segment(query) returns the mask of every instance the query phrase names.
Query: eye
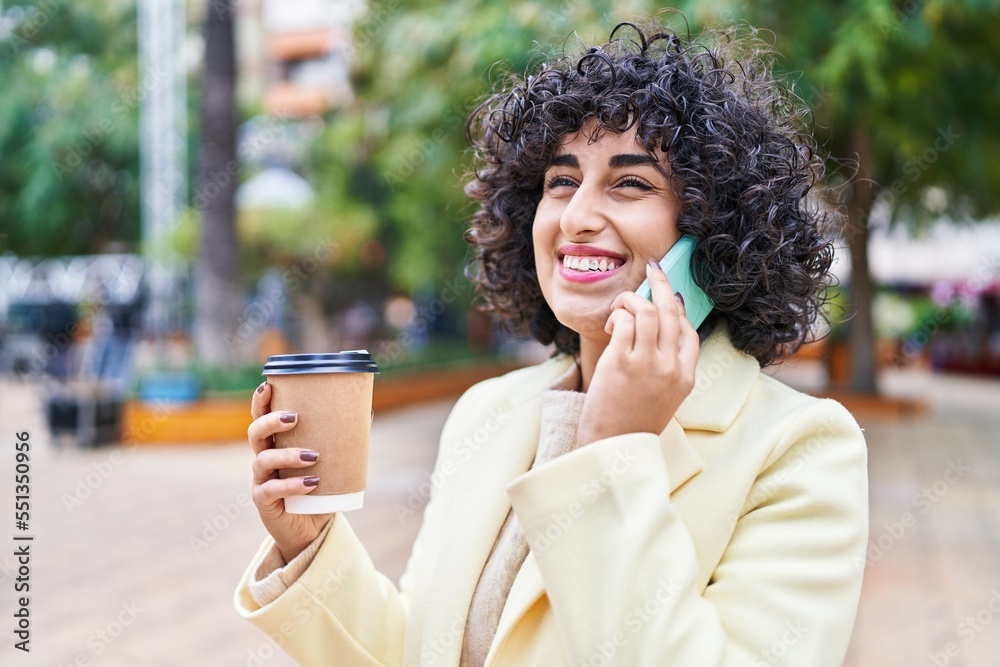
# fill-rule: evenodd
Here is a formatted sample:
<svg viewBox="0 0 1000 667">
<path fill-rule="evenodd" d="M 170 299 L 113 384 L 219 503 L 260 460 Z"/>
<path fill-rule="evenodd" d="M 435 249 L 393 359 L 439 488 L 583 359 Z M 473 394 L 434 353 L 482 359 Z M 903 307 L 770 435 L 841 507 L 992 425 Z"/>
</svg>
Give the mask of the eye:
<svg viewBox="0 0 1000 667">
<path fill-rule="evenodd" d="M 627 176 L 618 181 L 617 187 L 633 187 L 645 190 L 652 190 L 653 186 L 647 182 L 635 176 Z"/>
<path fill-rule="evenodd" d="M 572 187 L 576 185 L 572 179 L 564 175 L 555 175 L 550 177 L 546 183 L 546 189 L 549 190 L 564 186 Z"/>
</svg>

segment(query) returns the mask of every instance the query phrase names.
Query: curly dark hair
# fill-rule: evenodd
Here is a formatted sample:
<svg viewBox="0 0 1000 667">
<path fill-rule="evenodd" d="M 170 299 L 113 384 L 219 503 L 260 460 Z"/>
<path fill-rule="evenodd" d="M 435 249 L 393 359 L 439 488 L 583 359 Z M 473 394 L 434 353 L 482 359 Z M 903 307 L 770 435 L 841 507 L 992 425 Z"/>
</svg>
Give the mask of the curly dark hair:
<svg viewBox="0 0 1000 667">
<path fill-rule="evenodd" d="M 691 267 L 694 279 L 716 304 L 704 327 L 727 322 L 733 344 L 766 366 L 798 349 L 824 314 L 823 308 L 834 248 L 830 233 L 834 215 L 815 202 L 823 164 L 808 126 L 809 110 L 772 72 L 773 53 L 748 26 L 702 32 L 697 38 L 683 37 L 656 22 L 647 24 L 619 23 L 606 44 L 545 62 L 537 74 L 511 80 L 502 91 L 491 95 L 472 112 L 466 124 L 466 135 L 476 154 L 475 172 L 465 192 L 480 204 L 465 235 L 474 250 L 465 272 L 476 284 L 484 309 L 496 312 L 507 331 L 528 335 L 569 355 L 579 351 L 579 335 L 557 321 L 539 288 L 534 261 L 532 226 L 546 171 L 562 140 L 596 119 L 594 141 L 605 132 L 620 134 L 635 128 L 637 139 L 651 155 L 658 149 L 669 157 L 672 188 L 681 205 L 677 228 L 698 241 Z"/>
</svg>

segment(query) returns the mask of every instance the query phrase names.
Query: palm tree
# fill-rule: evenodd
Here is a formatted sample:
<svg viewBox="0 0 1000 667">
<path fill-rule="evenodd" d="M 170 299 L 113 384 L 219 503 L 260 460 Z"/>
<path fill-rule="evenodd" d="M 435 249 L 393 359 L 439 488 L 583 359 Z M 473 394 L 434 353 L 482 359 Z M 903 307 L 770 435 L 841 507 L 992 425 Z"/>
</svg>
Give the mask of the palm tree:
<svg viewBox="0 0 1000 667">
<path fill-rule="evenodd" d="M 236 76 L 232 1 L 213 0 L 208 3 L 205 24 L 205 52 L 201 107 L 201 136 L 195 204 L 201 212 L 199 249 L 195 265 L 195 302 L 194 341 L 200 361 L 208 365 L 227 366 L 237 360 L 231 347 L 241 303 L 238 279 L 238 263 L 234 200 L 238 172 L 236 154 L 237 111 L 235 101 Z"/>
</svg>

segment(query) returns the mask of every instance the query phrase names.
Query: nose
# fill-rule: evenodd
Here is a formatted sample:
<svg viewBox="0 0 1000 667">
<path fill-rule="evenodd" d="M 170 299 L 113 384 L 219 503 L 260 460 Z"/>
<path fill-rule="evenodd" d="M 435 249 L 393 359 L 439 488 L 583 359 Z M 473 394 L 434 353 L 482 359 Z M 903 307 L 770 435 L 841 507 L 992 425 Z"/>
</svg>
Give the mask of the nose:
<svg viewBox="0 0 1000 667">
<path fill-rule="evenodd" d="M 563 233 L 569 238 L 580 238 L 589 236 L 599 232 L 606 227 L 609 221 L 602 204 L 603 200 L 599 188 L 584 182 L 577 189 L 564 208 L 560 217 L 560 227 Z"/>
</svg>

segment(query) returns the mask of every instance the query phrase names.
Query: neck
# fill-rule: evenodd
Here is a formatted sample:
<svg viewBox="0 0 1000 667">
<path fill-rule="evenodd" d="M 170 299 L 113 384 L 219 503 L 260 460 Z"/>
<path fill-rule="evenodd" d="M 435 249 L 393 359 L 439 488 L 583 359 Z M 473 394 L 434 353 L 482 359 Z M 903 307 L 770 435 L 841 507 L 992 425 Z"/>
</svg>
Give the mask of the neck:
<svg viewBox="0 0 1000 667">
<path fill-rule="evenodd" d="M 585 338 L 581 335 L 580 344 L 580 350 L 578 358 L 582 378 L 581 391 L 585 393 L 588 389 L 598 361 L 610 341 L 609 336 L 602 339 Z"/>
</svg>

